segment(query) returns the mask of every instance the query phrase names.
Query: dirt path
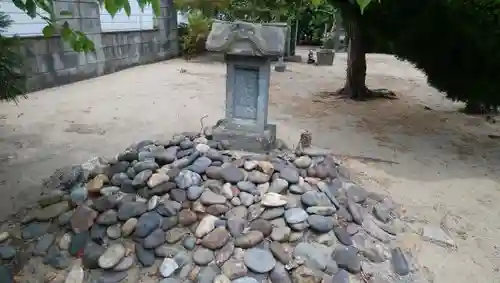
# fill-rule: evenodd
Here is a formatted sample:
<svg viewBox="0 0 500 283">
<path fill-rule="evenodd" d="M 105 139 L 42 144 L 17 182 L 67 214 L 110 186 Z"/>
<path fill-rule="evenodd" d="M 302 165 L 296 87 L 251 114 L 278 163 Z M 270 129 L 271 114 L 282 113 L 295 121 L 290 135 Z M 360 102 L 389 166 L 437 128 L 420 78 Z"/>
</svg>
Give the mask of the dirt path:
<svg viewBox="0 0 500 283">
<path fill-rule="evenodd" d="M 278 135 L 291 145 L 298 139 L 298 129 L 309 129 L 313 134 L 313 143 L 342 154 L 362 155 L 396 161 L 400 164 L 364 163 L 354 160 L 346 161 L 368 189 L 386 193 L 406 208 L 407 218 L 416 224 L 427 223 L 447 226 L 458 246 L 458 251 L 453 251 L 416 240 L 411 242 L 418 253 L 419 259 L 436 283 L 500 282 L 500 205 L 500 143 L 496 140 L 489 138 L 487 134 L 500 134 L 500 127 L 479 117 L 469 117 L 456 112 L 459 106 L 446 100 L 435 90 L 426 84 L 425 76 L 407 64 L 385 55 L 369 55 L 368 60 L 368 82 L 371 87 L 392 89 L 399 95 L 399 100 L 382 100 L 359 103 L 343 100 L 324 94 L 342 86 L 345 67 L 345 56 L 341 53 L 332 67 L 316 67 L 303 64 L 288 64 L 289 72 L 272 74 L 270 120 L 278 125 Z M 151 138 L 156 139 L 169 138 L 174 132 L 199 130 L 199 118 L 207 113 L 206 124 L 212 124 L 223 115 L 225 67 L 220 63 L 192 62 L 187 63 L 181 59 L 135 68 L 95 79 L 31 94 L 29 99 L 21 101 L 19 105 L 0 104 L 0 178 L 1 184 L 0 217 L 5 219 L 8 215 L 32 203 L 41 192 L 41 180 L 58 168 L 70 164 L 83 162 L 95 155 L 112 155 L 137 140 Z"/>
</svg>

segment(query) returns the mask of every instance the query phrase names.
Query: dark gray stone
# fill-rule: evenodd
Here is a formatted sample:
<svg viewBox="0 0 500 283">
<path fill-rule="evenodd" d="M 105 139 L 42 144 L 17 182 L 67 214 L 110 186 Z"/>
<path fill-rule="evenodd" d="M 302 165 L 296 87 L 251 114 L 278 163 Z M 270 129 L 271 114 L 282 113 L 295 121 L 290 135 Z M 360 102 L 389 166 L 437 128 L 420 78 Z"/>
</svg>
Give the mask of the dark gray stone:
<svg viewBox="0 0 500 283">
<path fill-rule="evenodd" d="M 166 235 L 164 230 L 158 228 L 158 229 L 155 230 L 145 238 L 143 242 L 143 246 L 148 249 L 156 248 L 164 243 L 166 239 Z"/>
<path fill-rule="evenodd" d="M 70 266 L 71 262 L 71 258 L 70 255 L 66 252 L 60 252 L 54 244 L 48 251 L 44 258 L 43 262 L 44 264 L 49 265 L 57 269 L 62 270 L 66 269 Z"/>
<path fill-rule="evenodd" d="M 25 240 L 30 240 L 41 236 L 45 234 L 49 228 L 50 223 L 44 222 L 32 222 L 22 229 L 22 238 Z"/>
<path fill-rule="evenodd" d="M 155 171 L 156 170 L 160 167 L 159 166 L 155 161 L 151 160 L 147 160 L 145 161 L 141 161 L 136 163 L 133 167 L 135 171 L 139 173 L 140 172 L 147 170 Z"/>
<path fill-rule="evenodd" d="M 110 181 L 111 183 L 112 184 L 116 186 L 120 186 L 126 182 L 127 181 L 131 181 L 126 173 L 120 172 L 122 173 L 117 173 L 113 175 Z"/>
<path fill-rule="evenodd" d="M 52 244 L 54 243 L 55 237 L 53 234 L 46 234 L 40 238 L 37 243 L 33 252 L 34 254 L 35 255 L 40 256 L 44 255 Z M 1 251 L 0 253 L 1 255 Z"/>
<path fill-rule="evenodd" d="M 60 226 L 64 226 L 68 224 L 69 224 L 70 221 L 74 211 L 68 211 L 60 215 L 59 216 L 57 219 L 57 224 Z"/>
<path fill-rule="evenodd" d="M 209 166 L 211 165 L 212 161 L 212 160 L 207 157 L 203 156 L 195 160 L 194 163 L 186 168 L 187 169 L 197 173 L 200 174 L 204 173 Z"/>
<path fill-rule="evenodd" d="M 347 202 L 347 208 L 350 213 L 352 216 L 352 218 L 356 224 L 361 225 L 362 225 L 363 221 L 363 216 L 357 203 L 349 199 Z"/>
<path fill-rule="evenodd" d="M 0 282 L 10 283 L 14 283 L 14 279 L 12 271 L 6 266 L 1 264 L 0 265 Z"/>
<path fill-rule="evenodd" d="M 196 264 L 201 265 L 203 266 L 208 264 L 209 263 L 214 260 L 214 253 L 212 250 L 204 248 L 198 248 L 193 254 L 193 260 Z"/>
<path fill-rule="evenodd" d="M 354 185 L 350 185 L 346 193 L 348 198 L 358 203 L 364 202 L 368 196 L 368 192 L 363 188 L 357 185 L 352 184 Z"/>
<path fill-rule="evenodd" d="M 237 186 L 240 191 L 246 192 L 252 194 L 256 194 L 257 192 L 257 188 L 255 184 L 249 181 L 241 181 L 237 183 Z"/>
<path fill-rule="evenodd" d="M 163 216 L 168 217 L 176 216 L 180 210 L 181 208 L 181 204 L 177 202 L 168 200 L 167 200 L 162 203 L 158 205 L 157 204 L 156 210 L 159 214 Z"/>
<path fill-rule="evenodd" d="M 309 207 L 310 206 L 331 206 L 332 204 L 330 200 L 324 193 L 315 191 L 308 191 L 301 195 L 301 200 L 303 204 Z"/>
<path fill-rule="evenodd" d="M 100 283 L 116 283 L 120 282 L 127 277 L 128 273 L 125 271 L 105 271 L 103 272 L 102 272 L 97 282 Z"/>
<path fill-rule="evenodd" d="M 334 223 L 334 221 L 332 217 L 328 217 L 319 215 L 310 215 L 307 220 L 311 229 L 317 232 L 322 233 L 326 233 L 333 229 Z"/>
<path fill-rule="evenodd" d="M 409 274 L 410 270 L 407 259 L 399 247 L 394 249 L 392 249 L 391 253 L 392 257 L 391 261 L 395 272 L 399 275 L 404 276 Z"/>
<path fill-rule="evenodd" d="M 140 215 L 144 214 L 147 210 L 147 205 L 146 203 L 138 202 L 125 202 L 119 207 L 118 212 L 118 217 L 120 220 L 125 221 L 131 218 L 140 216 Z"/>
<path fill-rule="evenodd" d="M 92 269 L 99 268 L 98 261 L 101 255 L 105 252 L 105 248 L 93 242 L 89 242 L 85 248 L 82 257 L 82 262 L 83 266 L 89 269 Z"/>
<path fill-rule="evenodd" d="M 134 178 L 132 182 L 132 186 L 137 188 L 140 187 L 145 186 L 150 177 L 152 176 L 153 172 L 152 170 L 147 169 L 137 174 Z"/>
<path fill-rule="evenodd" d="M 152 266 L 154 264 L 155 260 L 155 255 L 154 250 L 146 249 L 140 244 L 136 244 L 135 247 L 135 252 L 138 260 L 143 266 L 148 267 Z"/>
<path fill-rule="evenodd" d="M 339 241 L 343 244 L 347 246 L 349 246 L 353 245 L 353 241 L 352 241 L 351 237 L 345 228 L 338 226 L 334 228 L 334 232 Z"/>
<path fill-rule="evenodd" d="M 189 250 L 193 250 L 196 246 L 196 241 L 197 241 L 196 237 L 189 235 L 190 236 L 186 236 L 183 240 L 183 245 L 185 249 Z"/>
<path fill-rule="evenodd" d="M 299 174 L 298 170 L 292 167 L 286 167 L 280 170 L 280 177 L 285 180 L 290 184 L 294 184 L 298 183 L 299 179 Z"/>
<path fill-rule="evenodd" d="M 388 223 L 390 219 L 389 209 L 383 204 L 382 203 L 378 203 L 374 206 L 373 211 L 373 213 L 377 219 L 378 219 L 384 223 Z"/>
<path fill-rule="evenodd" d="M 165 231 L 169 230 L 174 227 L 178 224 L 178 218 L 177 216 L 174 216 L 170 217 L 165 217 L 162 222 L 162 229 Z"/>
<path fill-rule="evenodd" d="M 17 253 L 15 248 L 9 245 L 1 245 L 0 248 L 0 258 L 4 260 L 9 260 L 15 257 L 16 253 Z"/>
<path fill-rule="evenodd" d="M 161 226 L 163 217 L 157 213 L 155 212 L 147 212 L 140 217 L 134 231 L 134 236 L 143 238 L 147 236 L 155 230 Z"/>
<path fill-rule="evenodd" d="M 267 208 L 260 216 L 260 218 L 267 220 L 271 220 L 275 219 L 284 215 L 285 211 L 286 210 L 282 207 L 278 207 L 276 208 Z"/>
<path fill-rule="evenodd" d="M 244 173 L 238 168 L 233 165 L 230 165 L 225 167 L 220 170 L 221 177 L 227 182 L 229 182 L 235 184 L 243 180 L 244 178 Z"/>
<path fill-rule="evenodd" d="M 355 274 L 361 272 L 361 263 L 357 248 L 350 246 L 348 247 L 339 247 L 335 249 L 334 253 L 333 258 L 337 263 L 338 267 L 339 267 L 348 271 Z"/>
<path fill-rule="evenodd" d="M 181 203 L 185 201 L 187 197 L 186 190 L 180 189 L 174 189 L 170 191 L 170 198 L 175 201 Z"/>
<path fill-rule="evenodd" d="M 269 273 L 269 278 L 271 282 L 272 283 L 292 283 L 292 281 L 289 274 L 284 265 L 279 262 L 276 262 L 275 268 Z"/>
<path fill-rule="evenodd" d="M 106 231 L 107 227 L 102 225 L 94 224 L 90 230 L 90 235 L 91 239 L 97 242 L 102 242 L 103 240 L 106 236 Z"/>
<path fill-rule="evenodd" d="M 187 193 L 187 199 L 191 200 L 192 201 L 196 200 L 200 197 L 203 192 L 204 189 L 202 187 L 198 186 L 192 186 L 188 188 Z"/>
<path fill-rule="evenodd" d="M 118 218 L 117 213 L 115 210 L 109 210 L 107 211 L 102 213 L 97 217 L 96 222 L 97 223 L 103 225 L 112 225 L 117 223 L 118 222 Z"/>
<path fill-rule="evenodd" d="M 229 231 L 233 237 L 236 237 L 241 236 L 246 224 L 246 220 L 242 218 L 234 217 L 232 217 L 227 220 L 227 226 Z"/>
<path fill-rule="evenodd" d="M 349 278 L 350 275 L 349 274 L 346 270 L 342 269 L 340 269 L 333 277 L 331 283 L 350 283 L 351 281 Z"/>
</svg>

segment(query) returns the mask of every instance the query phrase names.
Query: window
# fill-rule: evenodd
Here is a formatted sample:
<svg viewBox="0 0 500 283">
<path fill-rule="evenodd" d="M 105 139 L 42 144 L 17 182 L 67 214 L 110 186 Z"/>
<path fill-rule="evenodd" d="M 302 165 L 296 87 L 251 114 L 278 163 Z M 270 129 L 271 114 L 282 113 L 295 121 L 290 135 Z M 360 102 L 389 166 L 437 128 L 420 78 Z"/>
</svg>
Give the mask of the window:
<svg viewBox="0 0 500 283">
<path fill-rule="evenodd" d="M 130 1 L 131 9 L 131 13 L 129 18 L 123 9 L 113 17 L 101 6 L 100 22 L 101 20 L 101 30 L 104 32 L 125 31 L 146 30 L 150 30 L 154 29 L 154 20 L 152 7 L 149 6 L 144 8 L 144 10 L 142 13 L 137 1 Z"/>
</svg>

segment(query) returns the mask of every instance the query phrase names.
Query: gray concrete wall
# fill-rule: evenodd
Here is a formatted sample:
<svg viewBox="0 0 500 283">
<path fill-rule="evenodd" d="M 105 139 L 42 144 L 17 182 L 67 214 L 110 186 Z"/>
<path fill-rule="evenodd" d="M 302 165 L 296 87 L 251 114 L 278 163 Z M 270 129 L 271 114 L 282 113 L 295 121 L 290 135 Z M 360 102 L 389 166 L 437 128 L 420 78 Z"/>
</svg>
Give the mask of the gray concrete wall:
<svg viewBox="0 0 500 283">
<path fill-rule="evenodd" d="M 177 14 L 172 4 L 173 0 L 160 0 L 161 6 L 161 13 L 156 30 L 120 32 L 108 32 L 102 33 L 99 12 L 99 7 L 95 0 L 61 0 L 54 3 L 56 10 L 68 10 L 72 12 L 72 16 L 67 21 L 74 29 L 83 31 L 94 43 L 96 48 L 95 52 L 87 53 L 79 53 L 75 52 L 57 36 L 51 38 L 35 37 L 23 38 L 22 53 L 25 57 L 26 72 L 29 78 L 27 84 L 30 91 L 61 85 L 118 71 L 130 67 L 168 59 L 179 55 L 177 28 Z"/>
</svg>

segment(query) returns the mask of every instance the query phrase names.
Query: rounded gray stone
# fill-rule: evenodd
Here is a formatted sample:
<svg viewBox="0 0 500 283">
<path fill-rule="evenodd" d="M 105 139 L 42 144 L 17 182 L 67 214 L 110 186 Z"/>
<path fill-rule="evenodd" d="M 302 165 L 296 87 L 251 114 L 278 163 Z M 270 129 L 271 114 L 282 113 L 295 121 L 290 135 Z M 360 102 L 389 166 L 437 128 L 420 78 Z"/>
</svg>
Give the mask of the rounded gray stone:
<svg viewBox="0 0 500 283">
<path fill-rule="evenodd" d="M 246 251 L 245 250 L 244 261 L 245 265 L 252 271 L 258 273 L 264 273 L 268 272 L 274 268 L 276 264 L 276 261 L 273 256 L 269 251 L 258 248 L 252 248 Z"/>
<path fill-rule="evenodd" d="M 295 224 L 303 222 L 308 218 L 308 214 L 307 213 L 304 209 L 300 208 L 293 208 L 286 210 L 284 214 L 285 219 L 288 224 Z"/>
</svg>

